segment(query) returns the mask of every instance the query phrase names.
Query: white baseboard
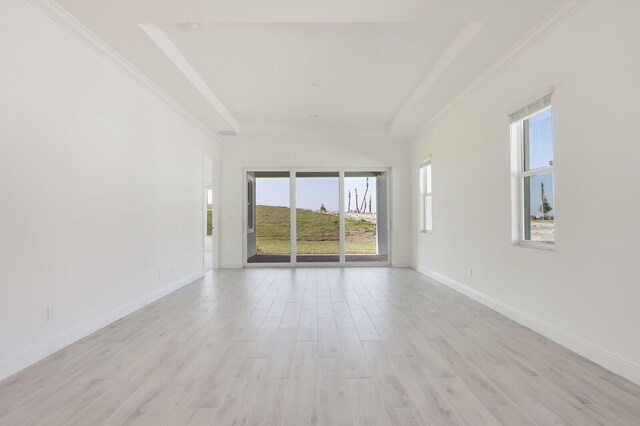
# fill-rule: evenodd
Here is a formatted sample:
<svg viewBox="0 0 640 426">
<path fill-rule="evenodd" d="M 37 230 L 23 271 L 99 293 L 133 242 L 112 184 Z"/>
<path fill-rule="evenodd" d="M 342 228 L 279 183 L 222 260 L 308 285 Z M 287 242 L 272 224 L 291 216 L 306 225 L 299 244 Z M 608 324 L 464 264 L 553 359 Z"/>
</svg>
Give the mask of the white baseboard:
<svg viewBox="0 0 640 426">
<path fill-rule="evenodd" d="M 630 363 L 590 343 L 586 342 L 535 317 L 454 280 L 448 277 L 425 268 L 415 267 L 416 270 L 452 289 L 500 313 L 565 347 L 631 381 L 640 384 L 640 367 Z"/>
<path fill-rule="evenodd" d="M 242 269 L 244 266 L 243 262 L 222 262 L 220 266 L 221 269 Z"/>
<path fill-rule="evenodd" d="M 0 380 L 7 378 L 52 354 L 128 315 L 152 303 L 203 276 L 201 271 L 184 277 L 116 308 L 106 313 L 88 320 L 58 335 L 0 363 Z"/>
</svg>

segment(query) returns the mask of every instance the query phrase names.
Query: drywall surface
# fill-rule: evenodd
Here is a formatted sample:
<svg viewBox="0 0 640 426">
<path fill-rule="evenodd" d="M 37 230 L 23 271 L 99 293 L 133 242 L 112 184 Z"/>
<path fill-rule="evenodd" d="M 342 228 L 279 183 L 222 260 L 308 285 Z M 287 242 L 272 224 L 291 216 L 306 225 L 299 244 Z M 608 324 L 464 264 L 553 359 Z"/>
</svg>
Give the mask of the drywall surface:
<svg viewBox="0 0 640 426">
<path fill-rule="evenodd" d="M 434 122 L 412 144 L 412 207 L 413 265 L 420 270 L 435 274 L 523 315 L 574 349 L 636 381 L 640 381 L 640 309 L 638 226 L 640 175 L 638 171 L 640 145 L 634 128 L 640 114 L 636 93 L 640 93 L 640 58 L 638 54 L 640 3 L 632 1 L 609 2 L 592 0 L 466 97 L 452 110 Z M 509 117 L 514 107 L 549 86 L 555 86 L 553 97 L 556 233 L 555 252 L 512 246 Z M 432 156 L 433 180 L 433 233 L 418 233 L 418 164 L 428 156 Z"/>
<path fill-rule="evenodd" d="M 5 0 L 0 3 L 0 247 L 0 379 L 203 274 L 203 154 L 218 159 L 217 143 L 169 104 L 28 1 Z"/>
</svg>

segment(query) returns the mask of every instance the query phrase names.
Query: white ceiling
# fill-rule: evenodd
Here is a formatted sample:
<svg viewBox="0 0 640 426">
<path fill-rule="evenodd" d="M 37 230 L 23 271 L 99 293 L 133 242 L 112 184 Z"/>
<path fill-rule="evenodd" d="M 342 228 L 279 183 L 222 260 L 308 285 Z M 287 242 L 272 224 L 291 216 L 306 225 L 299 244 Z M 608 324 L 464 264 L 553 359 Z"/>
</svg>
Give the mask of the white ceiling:
<svg viewBox="0 0 640 426">
<path fill-rule="evenodd" d="M 404 136 L 415 132 L 459 94 L 557 7 L 570 0 L 198 0 L 108 0 L 57 0 L 59 4 L 127 60 L 151 79 L 212 130 L 234 130 L 241 134 L 301 132 L 327 132 Z M 184 23 L 198 23 L 196 32 Z"/>
</svg>

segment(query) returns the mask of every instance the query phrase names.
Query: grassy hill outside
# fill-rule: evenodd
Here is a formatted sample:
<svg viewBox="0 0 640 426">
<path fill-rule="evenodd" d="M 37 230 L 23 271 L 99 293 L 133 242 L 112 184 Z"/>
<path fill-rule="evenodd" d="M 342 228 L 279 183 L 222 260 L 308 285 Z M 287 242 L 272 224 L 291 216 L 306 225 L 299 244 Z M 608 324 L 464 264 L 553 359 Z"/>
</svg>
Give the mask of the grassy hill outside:
<svg viewBox="0 0 640 426">
<path fill-rule="evenodd" d="M 298 254 L 339 254 L 339 217 L 337 212 L 322 212 L 303 209 L 297 209 L 297 248 Z M 290 209 L 286 207 L 280 207 L 257 205 L 256 210 L 256 230 L 257 250 L 258 254 L 290 254 Z M 375 221 L 345 217 L 346 245 L 346 254 L 376 254 L 376 228 Z"/>
<path fill-rule="evenodd" d="M 213 232 L 213 208 L 212 204 L 208 204 L 207 207 L 207 236 L 211 236 Z"/>
</svg>

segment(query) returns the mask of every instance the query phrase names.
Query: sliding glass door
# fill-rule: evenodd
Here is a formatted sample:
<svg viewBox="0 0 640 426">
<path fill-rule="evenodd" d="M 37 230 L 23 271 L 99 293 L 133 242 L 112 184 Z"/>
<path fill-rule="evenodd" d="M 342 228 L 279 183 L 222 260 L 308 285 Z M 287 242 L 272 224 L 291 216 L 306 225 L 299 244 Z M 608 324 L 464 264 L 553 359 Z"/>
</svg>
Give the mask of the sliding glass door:
<svg viewBox="0 0 640 426">
<path fill-rule="evenodd" d="M 246 171 L 245 196 L 246 264 L 357 264 L 389 264 L 389 245 L 388 170 L 348 170 L 324 171 L 291 169 L 282 171 L 260 170 Z"/>
</svg>

